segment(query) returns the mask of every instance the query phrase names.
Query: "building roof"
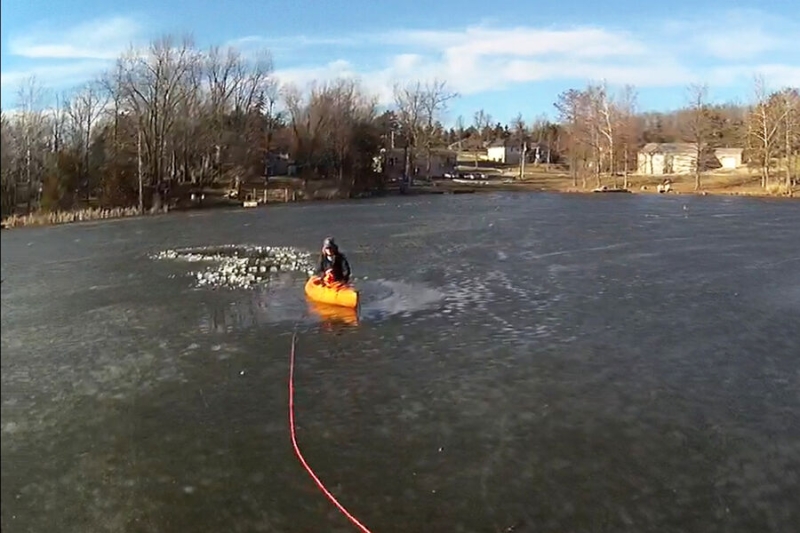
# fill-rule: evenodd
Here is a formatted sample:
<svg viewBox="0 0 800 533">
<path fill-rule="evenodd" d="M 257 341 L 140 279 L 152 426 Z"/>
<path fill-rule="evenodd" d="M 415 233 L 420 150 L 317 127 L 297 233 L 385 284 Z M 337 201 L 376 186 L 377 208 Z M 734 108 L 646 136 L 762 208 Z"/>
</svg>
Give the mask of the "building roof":
<svg viewBox="0 0 800 533">
<path fill-rule="evenodd" d="M 448 150 L 461 150 L 462 147 L 464 143 L 470 140 L 471 139 L 466 138 L 455 142 L 448 145 Z"/>
<path fill-rule="evenodd" d="M 696 143 L 647 143 L 639 152 L 653 154 L 653 153 L 676 154 L 695 153 L 697 148 Z"/>
<path fill-rule="evenodd" d="M 448 148 L 444 148 L 439 147 L 430 149 L 433 155 L 448 156 L 456 156 L 458 152 Z M 386 154 L 397 155 L 405 155 L 405 148 L 393 148 L 395 149 L 390 148 L 386 150 Z M 411 152 L 417 154 L 424 154 L 428 151 L 423 147 L 417 147 L 419 148 L 408 150 Z"/>
<path fill-rule="evenodd" d="M 714 150 L 716 155 L 739 156 L 743 154 L 743 148 L 718 148 Z"/>
<path fill-rule="evenodd" d="M 505 139 L 497 139 L 488 144 L 488 148 L 498 148 L 505 147 L 520 148 L 522 141 L 518 139 L 507 138 Z M 532 141 L 526 141 L 529 149 L 538 145 L 541 147 L 546 147 L 546 143 L 540 143 Z"/>
</svg>

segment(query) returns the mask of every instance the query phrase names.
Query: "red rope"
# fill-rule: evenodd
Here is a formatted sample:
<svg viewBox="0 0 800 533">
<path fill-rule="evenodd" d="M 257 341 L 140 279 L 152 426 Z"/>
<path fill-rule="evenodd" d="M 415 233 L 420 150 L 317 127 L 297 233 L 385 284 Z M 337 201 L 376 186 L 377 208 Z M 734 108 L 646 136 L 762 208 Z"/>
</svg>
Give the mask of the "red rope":
<svg viewBox="0 0 800 533">
<path fill-rule="evenodd" d="M 350 513 L 337 500 L 324 485 L 308 464 L 302 454 L 297 443 L 295 426 L 294 405 L 294 374 L 296 343 L 296 332 L 292 338 L 290 360 L 289 383 L 289 420 L 291 439 L 295 453 L 302 465 L 328 499 L 363 533 L 371 533 L 369 529 Z"/>
</svg>

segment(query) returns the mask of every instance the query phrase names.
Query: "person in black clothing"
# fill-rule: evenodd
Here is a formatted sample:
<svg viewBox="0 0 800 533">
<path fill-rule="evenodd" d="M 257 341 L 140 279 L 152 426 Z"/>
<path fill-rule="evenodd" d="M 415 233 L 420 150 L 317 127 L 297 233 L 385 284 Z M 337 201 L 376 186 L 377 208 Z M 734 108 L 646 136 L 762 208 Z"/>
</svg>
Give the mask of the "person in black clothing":
<svg viewBox="0 0 800 533">
<path fill-rule="evenodd" d="M 349 263 L 345 255 L 339 251 L 338 247 L 333 238 L 329 237 L 324 240 L 318 268 L 316 273 L 321 276 L 325 284 L 329 284 L 338 282 L 343 283 L 348 283 L 351 275 L 351 271 Z"/>
</svg>

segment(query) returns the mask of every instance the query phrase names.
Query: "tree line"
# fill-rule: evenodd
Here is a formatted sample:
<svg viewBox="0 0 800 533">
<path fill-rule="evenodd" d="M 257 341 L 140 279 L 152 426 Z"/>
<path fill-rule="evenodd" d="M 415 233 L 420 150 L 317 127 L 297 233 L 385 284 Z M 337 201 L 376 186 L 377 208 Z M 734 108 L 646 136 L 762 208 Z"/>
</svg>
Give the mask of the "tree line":
<svg viewBox="0 0 800 533">
<path fill-rule="evenodd" d="M 2 116 L 0 172 L 3 216 L 17 210 L 65 210 L 95 202 L 103 207 L 136 206 L 140 209 L 158 208 L 169 201 L 177 184 L 189 184 L 198 188 L 239 184 L 268 177 L 276 161 L 288 154 L 298 177 L 334 181 L 344 192 L 382 188 L 382 154 L 391 149 L 403 149 L 406 174 L 417 161 L 429 177 L 433 152 L 446 146 L 478 153 L 492 141 L 547 146 L 546 164 L 561 162 L 571 170 L 576 186 L 580 176 L 626 175 L 636 168 L 636 153 L 646 142 L 695 142 L 699 151 L 716 146 L 742 146 L 761 171 L 764 187 L 773 179 L 776 169 L 784 169 L 787 183 L 796 178 L 800 143 L 800 98 L 796 87 L 770 93 L 762 79 L 756 83 L 756 102 L 748 106 L 710 104 L 705 86 L 692 86 L 686 108 L 672 113 L 640 113 L 635 89 L 627 86 L 615 94 L 603 83 L 563 92 L 555 103 L 557 118 L 554 122 L 543 116 L 527 123 L 520 114 L 505 125 L 480 109 L 468 124 L 459 116 L 452 128 L 443 127 L 451 101 L 459 96 L 442 80 L 395 85 L 393 103 L 388 110 L 356 80 L 342 79 L 303 87 L 277 83 L 269 50 L 247 57 L 235 48 L 198 49 L 191 40 L 162 37 L 143 50 L 132 49 L 121 56 L 109 70 L 87 84 L 52 99 L 33 77 L 18 92 L 17 110 Z"/>
<path fill-rule="evenodd" d="M 648 143 L 683 142 L 691 146 L 696 189 L 701 189 L 701 177 L 704 166 L 715 148 L 743 148 L 743 160 L 760 171 L 762 187 L 766 188 L 773 181 L 773 169 L 781 172 L 784 186 L 791 187 L 800 172 L 800 90 L 795 87 L 787 87 L 778 91 L 768 91 L 765 79 L 756 76 L 753 87 L 754 101 L 749 105 L 716 105 L 709 101 L 707 85 L 692 84 L 686 90 L 686 107 L 670 113 L 638 113 L 636 89 L 628 85 L 614 94 L 605 84 L 590 84 L 584 89 L 572 89 L 560 94 L 556 103 L 560 125 L 565 135 L 564 152 L 568 158 L 575 186 L 579 175 L 593 174 L 599 183 L 601 174 L 622 175 L 626 177 L 631 170 L 636 168 L 638 150 Z"/>
</svg>

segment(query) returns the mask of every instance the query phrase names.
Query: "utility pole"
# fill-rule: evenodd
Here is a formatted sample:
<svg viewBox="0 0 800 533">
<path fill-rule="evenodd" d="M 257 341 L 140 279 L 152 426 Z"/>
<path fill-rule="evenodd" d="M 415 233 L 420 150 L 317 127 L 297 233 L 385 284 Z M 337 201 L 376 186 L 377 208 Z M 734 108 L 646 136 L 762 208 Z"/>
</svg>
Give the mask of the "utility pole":
<svg viewBox="0 0 800 533">
<path fill-rule="evenodd" d="M 525 166 L 527 154 L 527 143 L 525 140 L 522 145 L 520 165 L 520 180 L 523 180 L 525 176 Z"/>
<path fill-rule="evenodd" d="M 144 214 L 143 195 L 143 176 L 142 145 L 141 125 L 138 129 L 137 148 L 138 170 L 138 206 L 140 215 Z"/>
</svg>

